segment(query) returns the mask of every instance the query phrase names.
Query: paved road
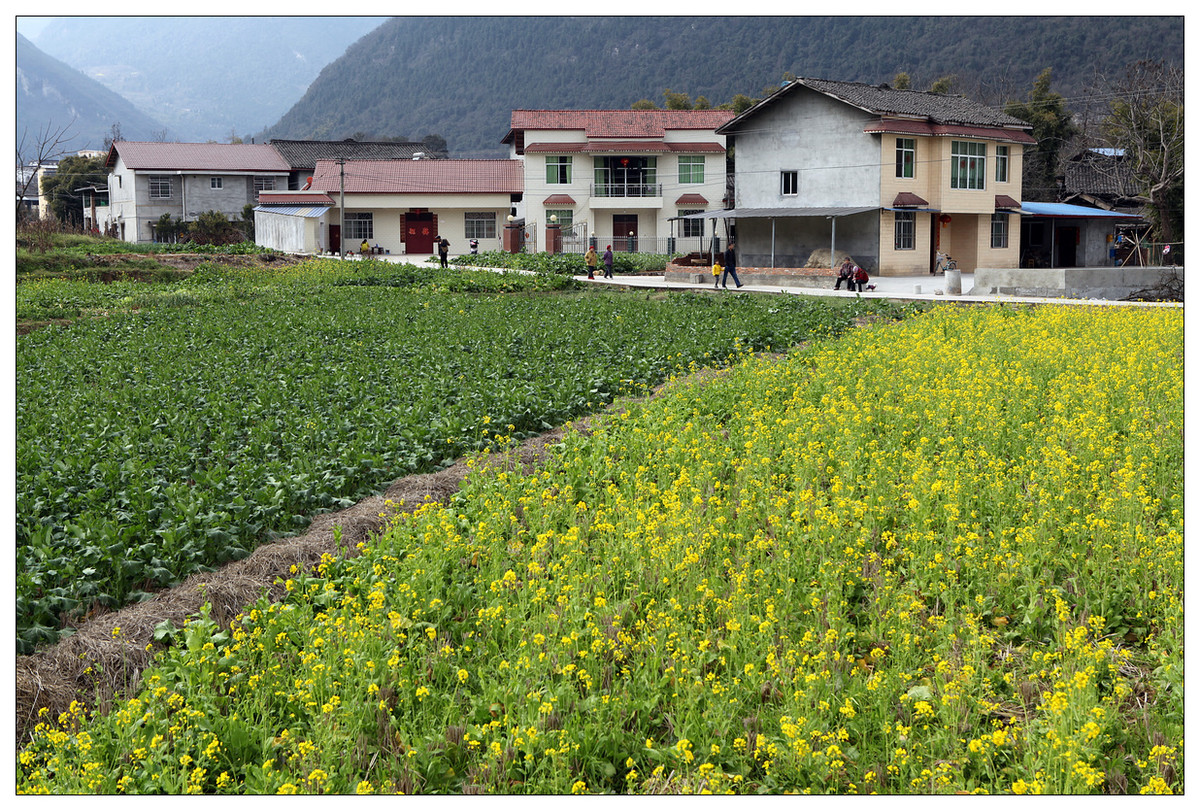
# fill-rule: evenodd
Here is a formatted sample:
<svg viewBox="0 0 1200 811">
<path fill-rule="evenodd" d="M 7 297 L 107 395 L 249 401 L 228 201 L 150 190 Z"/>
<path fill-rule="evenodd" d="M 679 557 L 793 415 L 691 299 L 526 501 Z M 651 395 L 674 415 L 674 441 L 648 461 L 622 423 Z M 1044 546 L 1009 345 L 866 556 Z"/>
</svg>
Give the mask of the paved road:
<svg viewBox="0 0 1200 811">
<path fill-rule="evenodd" d="M 1114 305 L 1182 308 L 1182 303 L 1170 302 L 1126 302 L 1095 299 L 1077 299 L 995 294 L 976 295 L 971 293 L 974 283 L 973 273 L 961 272 L 961 288 L 963 294 L 955 295 L 947 294 L 945 277 L 928 275 L 892 277 L 876 276 L 871 279 L 876 289 L 858 294 L 832 288 L 833 281 L 826 287 L 786 287 L 746 284 L 740 289 L 714 292 L 720 293 L 765 293 L 843 297 L 853 295 L 860 295 L 865 298 L 881 298 L 904 301 L 998 302 L 1021 303 L 1051 303 L 1086 305 Z M 683 282 L 668 282 L 661 276 L 644 276 L 617 274 L 612 280 L 599 277 L 589 281 L 585 275 L 575 276 L 577 280 L 590 284 L 630 288 L 685 289 L 713 292 L 711 283 L 699 284 Z M 397 256 L 387 255 L 371 257 L 376 260 L 424 265 L 426 256 Z M 481 270 L 496 270 L 492 268 L 477 267 Z"/>
</svg>

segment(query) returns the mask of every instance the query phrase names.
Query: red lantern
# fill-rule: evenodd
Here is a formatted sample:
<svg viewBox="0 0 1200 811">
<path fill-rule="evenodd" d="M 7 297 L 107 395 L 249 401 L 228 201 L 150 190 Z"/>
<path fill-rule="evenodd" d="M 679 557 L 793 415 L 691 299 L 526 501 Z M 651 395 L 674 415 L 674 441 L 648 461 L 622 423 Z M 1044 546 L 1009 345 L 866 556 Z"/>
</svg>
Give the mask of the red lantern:
<svg viewBox="0 0 1200 811">
<path fill-rule="evenodd" d="M 944 225 L 949 224 L 952 219 L 950 215 L 946 214 L 943 214 L 939 217 L 939 221 Z"/>
</svg>

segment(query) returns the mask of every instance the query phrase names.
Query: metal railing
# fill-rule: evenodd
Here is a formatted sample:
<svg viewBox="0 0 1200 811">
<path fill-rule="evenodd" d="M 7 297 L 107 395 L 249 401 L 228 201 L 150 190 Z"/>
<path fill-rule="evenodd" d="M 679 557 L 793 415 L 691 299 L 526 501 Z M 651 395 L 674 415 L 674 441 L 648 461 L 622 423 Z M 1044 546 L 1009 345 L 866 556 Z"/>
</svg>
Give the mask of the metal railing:
<svg viewBox="0 0 1200 811">
<path fill-rule="evenodd" d="M 610 198 L 653 198 L 662 196 L 662 184 L 648 183 L 625 182 L 623 183 L 592 183 L 590 192 L 593 197 Z"/>
</svg>

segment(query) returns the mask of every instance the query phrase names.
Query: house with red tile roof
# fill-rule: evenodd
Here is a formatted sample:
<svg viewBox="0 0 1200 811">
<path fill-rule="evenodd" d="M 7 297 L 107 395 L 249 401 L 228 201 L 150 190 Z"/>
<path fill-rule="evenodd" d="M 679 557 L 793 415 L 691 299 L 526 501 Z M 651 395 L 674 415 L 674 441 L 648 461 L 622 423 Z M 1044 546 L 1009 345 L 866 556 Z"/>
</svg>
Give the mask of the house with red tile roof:
<svg viewBox="0 0 1200 811">
<path fill-rule="evenodd" d="M 715 130 L 736 149 L 733 205 L 719 217 L 736 237 L 739 268 L 804 268 L 814 256 L 822 256 L 825 269 L 840 263 L 843 252 L 872 274 L 904 275 L 935 270 L 939 253 L 953 257 L 963 272 L 980 267 L 1017 267 L 1019 256 L 1023 151 L 1035 143 L 1028 123 L 963 97 L 841 81 L 801 78 L 791 82 Z"/>
<path fill-rule="evenodd" d="M 324 253 L 358 252 L 362 242 L 389 254 L 427 257 L 434 252 L 434 239 L 440 235 L 449 240 L 451 253 L 467 253 L 471 239 L 477 240 L 480 251 L 500 248 L 504 226 L 522 197 L 523 179 L 521 161 L 500 159 L 374 160 L 340 160 L 318 159 L 310 182 L 304 190 L 262 192 L 255 210 L 256 242 L 285 252 Z"/>
<path fill-rule="evenodd" d="M 715 131 L 735 116 L 728 110 L 513 110 L 510 129 L 501 141 L 509 146 L 511 158 L 523 160 L 525 185 L 522 211 L 527 230 L 540 231 L 553 219 L 577 244 L 594 234 L 601 249 L 609 243 L 616 250 L 669 251 L 673 245 L 682 250 L 694 238 L 697 247 L 705 237 L 706 223 L 692 220 L 677 229 L 675 219 L 681 215 L 724 208 L 726 193 L 726 139 Z"/>
<path fill-rule="evenodd" d="M 150 242 L 155 240 L 154 225 L 165 214 L 178 221 L 193 222 L 203 213 L 216 210 L 231 220 L 241 219 L 246 205 L 256 203 L 259 192 L 276 188 L 287 189 L 289 165 L 272 146 L 256 144 L 173 143 L 117 141 L 110 146 L 106 159 L 109 195 L 108 219 L 100 225 L 116 224 L 119 238 L 132 242 Z"/>
</svg>

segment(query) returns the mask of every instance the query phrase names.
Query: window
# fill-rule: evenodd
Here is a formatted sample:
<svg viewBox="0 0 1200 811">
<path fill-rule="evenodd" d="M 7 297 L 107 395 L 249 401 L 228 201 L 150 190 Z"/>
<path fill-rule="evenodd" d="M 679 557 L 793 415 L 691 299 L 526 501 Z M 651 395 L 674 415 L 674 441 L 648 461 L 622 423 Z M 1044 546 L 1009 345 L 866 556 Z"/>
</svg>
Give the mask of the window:
<svg viewBox="0 0 1200 811">
<path fill-rule="evenodd" d="M 254 177 L 254 190 L 257 192 L 275 190 L 275 177 Z"/>
<path fill-rule="evenodd" d="M 984 189 L 984 182 L 986 162 L 986 144 L 975 142 L 953 141 L 951 148 L 951 189 L 961 189 L 980 190 Z"/>
<path fill-rule="evenodd" d="M 781 172 L 781 195 L 798 195 L 798 171 L 794 170 L 786 170 Z"/>
<path fill-rule="evenodd" d="M 210 177 L 210 188 L 215 190 L 223 188 L 223 178 L 219 177 Z"/>
<path fill-rule="evenodd" d="M 991 248 L 1008 248 L 1009 214 L 1002 212 L 997 212 L 992 215 L 991 228 Z"/>
<path fill-rule="evenodd" d="M 704 219 L 685 220 L 680 220 L 681 226 L 681 237 L 685 238 L 690 237 L 704 237 Z M 703 212 L 702 210 L 678 210 L 676 214 L 680 217 Z"/>
<path fill-rule="evenodd" d="M 344 216 L 345 235 L 343 240 L 354 243 L 363 240 L 370 240 L 374 238 L 373 231 L 373 214 L 369 212 L 347 212 Z"/>
<path fill-rule="evenodd" d="M 915 223 L 916 213 L 908 210 L 903 212 L 894 212 L 894 250 L 915 250 Z"/>
<path fill-rule="evenodd" d="M 679 183 L 684 184 L 698 184 L 704 182 L 704 176 L 705 158 L 702 156 L 680 156 L 678 160 L 679 170 Z"/>
<path fill-rule="evenodd" d="M 466 239 L 492 239 L 496 237 L 496 212 L 468 212 L 464 214 L 465 234 Z"/>
<path fill-rule="evenodd" d="M 896 178 L 913 178 L 915 174 L 915 139 L 909 138 L 896 138 Z"/>
<path fill-rule="evenodd" d="M 571 183 L 572 156 L 547 156 L 546 161 L 546 182 L 549 184 L 567 184 Z"/>
<path fill-rule="evenodd" d="M 557 224 L 564 228 L 569 228 L 573 223 L 573 209 L 547 209 L 545 212 L 546 222 L 548 225 L 551 221 L 550 216 L 557 216 Z"/>
<path fill-rule="evenodd" d="M 149 176 L 149 197 L 157 199 L 171 198 L 171 178 L 168 176 Z"/>
<path fill-rule="evenodd" d="M 996 182 L 1008 182 L 1008 170 L 1009 146 L 998 146 L 996 148 L 996 171 L 995 178 Z"/>
</svg>

